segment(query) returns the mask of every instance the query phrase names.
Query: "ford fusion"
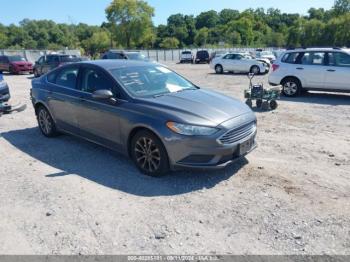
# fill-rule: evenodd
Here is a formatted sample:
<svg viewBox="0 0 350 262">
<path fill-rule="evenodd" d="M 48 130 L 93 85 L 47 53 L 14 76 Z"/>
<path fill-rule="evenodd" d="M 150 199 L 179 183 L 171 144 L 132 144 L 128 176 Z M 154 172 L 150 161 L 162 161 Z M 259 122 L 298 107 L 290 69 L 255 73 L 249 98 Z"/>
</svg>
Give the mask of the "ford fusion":
<svg viewBox="0 0 350 262">
<path fill-rule="evenodd" d="M 102 60 L 77 63 L 63 66 L 39 78 L 32 81 L 31 97 L 41 132 L 47 137 L 52 137 L 61 132 L 75 135 L 120 152 L 130 157 L 138 168 L 146 175 L 157 176 L 164 174 L 171 170 L 186 168 L 195 168 L 214 169 L 223 168 L 251 151 L 255 148 L 256 118 L 251 109 L 241 102 L 213 91 L 202 89 L 165 67 L 157 64 L 127 60 Z"/>
</svg>

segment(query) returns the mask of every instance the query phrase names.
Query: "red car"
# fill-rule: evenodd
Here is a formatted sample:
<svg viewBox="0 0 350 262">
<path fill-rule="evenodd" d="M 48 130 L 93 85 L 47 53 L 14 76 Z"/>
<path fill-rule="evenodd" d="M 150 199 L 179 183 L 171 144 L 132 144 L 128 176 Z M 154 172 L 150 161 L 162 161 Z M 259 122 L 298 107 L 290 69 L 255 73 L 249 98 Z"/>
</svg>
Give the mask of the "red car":
<svg viewBox="0 0 350 262">
<path fill-rule="evenodd" d="M 2 71 L 8 72 L 12 74 L 16 74 L 28 72 L 29 73 L 33 73 L 33 64 L 29 62 L 24 58 L 20 56 L 16 55 L 17 56 L 0 56 L 0 72 L 4 72 Z"/>
</svg>

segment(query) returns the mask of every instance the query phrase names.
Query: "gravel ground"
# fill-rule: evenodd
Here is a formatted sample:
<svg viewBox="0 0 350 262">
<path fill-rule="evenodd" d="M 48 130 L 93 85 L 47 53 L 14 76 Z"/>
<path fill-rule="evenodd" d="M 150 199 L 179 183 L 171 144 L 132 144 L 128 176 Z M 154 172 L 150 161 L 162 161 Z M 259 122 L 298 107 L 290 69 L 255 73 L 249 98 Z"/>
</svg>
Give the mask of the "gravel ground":
<svg viewBox="0 0 350 262">
<path fill-rule="evenodd" d="M 19 101 L 28 103 L 28 109 L 22 113 L 1 116 L 0 121 L 0 253 L 5 254 L 215 254 L 350 254 L 350 95 L 313 93 L 294 99 L 281 99 L 279 108 L 273 112 L 256 112 L 258 119 L 258 148 L 245 159 L 221 172 L 177 172 L 158 179 L 146 177 L 140 174 L 128 159 L 99 146 L 65 135 L 52 139 L 44 138 L 39 132 L 29 98 L 30 76 L 4 76 L 12 91 L 13 102 Z M 170 64 L 169 66 L 201 86 L 215 89 L 243 100 L 243 90 L 249 85 L 246 75 L 216 75 L 205 65 L 184 65 Z M 256 81 L 267 82 L 267 76 L 260 76 Z"/>
</svg>

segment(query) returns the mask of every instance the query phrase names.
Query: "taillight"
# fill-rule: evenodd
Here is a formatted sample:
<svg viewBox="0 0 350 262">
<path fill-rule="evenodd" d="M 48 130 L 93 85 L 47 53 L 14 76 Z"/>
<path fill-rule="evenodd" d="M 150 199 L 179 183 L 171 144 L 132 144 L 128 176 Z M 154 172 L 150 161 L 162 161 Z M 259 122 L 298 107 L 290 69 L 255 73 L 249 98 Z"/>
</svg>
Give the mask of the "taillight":
<svg viewBox="0 0 350 262">
<path fill-rule="evenodd" d="M 278 70 L 278 69 L 280 66 L 276 64 L 272 64 L 272 68 L 274 72 L 275 71 Z"/>
</svg>

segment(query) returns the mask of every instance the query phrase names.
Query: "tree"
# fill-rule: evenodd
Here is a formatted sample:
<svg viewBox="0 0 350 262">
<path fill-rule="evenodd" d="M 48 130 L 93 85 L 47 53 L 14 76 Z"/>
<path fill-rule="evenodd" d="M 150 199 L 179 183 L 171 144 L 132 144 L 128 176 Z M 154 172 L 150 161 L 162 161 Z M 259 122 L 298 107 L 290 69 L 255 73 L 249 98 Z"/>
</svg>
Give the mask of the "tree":
<svg viewBox="0 0 350 262">
<path fill-rule="evenodd" d="M 166 49 L 173 49 L 178 48 L 178 47 L 180 43 L 178 39 L 174 37 L 167 37 L 161 42 L 160 47 Z"/>
<path fill-rule="evenodd" d="M 108 21 L 116 25 L 116 40 L 122 45 L 128 48 L 134 47 L 143 41 L 149 30 L 152 26 L 152 17 L 154 14 L 154 8 L 148 5 L 145 1 L 139 0 L 113 0 L 111 4 L 106 8 L 106 13 Z"/>
<path fill-rule="evenodd" d="M 97 54 L 100 53 L 104 52 L 108 48 L 110 44 L 110 40 L 109 35 L 105 30 L 100 30 L 100 31 L 93 33 L 93 35 L 89 38 L 83 41 L 82 44 L 87 54 L 91 55 L 92 57 L 96 57 Z"/>
<path fill-rule="evenodd" d="M 201 28 L 201 29 L 197 31 L 197 33 L 195 37 L 195 42 L 197 46 L 204 46 L 206 45 L 208 40 L 209 32 L 208 28 L 205 27 Z"/>
<path fill-rule="evenodd" d="M 234 20 L 238 19 L 240 14 L 238 10 L 228 9 L 224 9 L 219 13 L 220 23 L 221 24 L 226 24 L 233 20 Z"/>
<path fill-rule="evenodd" d="M 338 15 L 342 15 L 348 12 L 350 12 L 350 0 L 335 0 L 335 3 L 333 8 L 337 16 Z"/>
<path fill-rule="evenodd" d="M 239 33 L 241 37 L 243 46 L 244 45 L 249 46 L 253 43 L 254 36 L 253 31 L 253 21 L 246 17 L 243 17 L 236 21 L 232 21 L 227 25 L 229 26 L 231 31 L 235 31 Z"/>
<path fill-rule="evenodd" d="M 216 26 L 219 22 L 220 19 L 218 14 L 216 11 L 212 10 L 209 11 L 200 13 L 197 17 L 196 20 L 196 28 L 199 29 L 203 28 L 204 27 L 208 28 L 212 28 Z"/>
</svg>

